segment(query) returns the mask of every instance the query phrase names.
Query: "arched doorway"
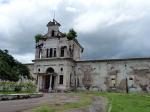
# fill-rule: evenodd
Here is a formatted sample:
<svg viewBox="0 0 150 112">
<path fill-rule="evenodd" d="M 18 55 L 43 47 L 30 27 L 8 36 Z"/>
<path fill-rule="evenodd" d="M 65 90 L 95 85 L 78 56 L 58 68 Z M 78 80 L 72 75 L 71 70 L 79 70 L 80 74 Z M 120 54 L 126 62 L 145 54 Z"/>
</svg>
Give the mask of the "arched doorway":
<svg viewBox="0 0 150 112">
<path fill-rule="evenodd" d="M 54 69 L 50 67 L 46 70 L 47 75 L 48 74 L 53 74 L 54 73 Z"/>
<path fill-rule="evenodd" d="M 45 82 L 44 86 L 45 92 L 48 91 L 50 83 L 50 75 L 46 75 L 44 76 L 45 80 L 44 82 Z"/>
<path fill-rule="evenodd" d="M 55 89 L 56 83 L 55 85 L 56 79 L 56 74 L 53 68 L 49 67 L 46 71 L 45 79 L 44 83 L 44 87 L 45 91 L 50 92 L 50 91 Z"/>
</svg>

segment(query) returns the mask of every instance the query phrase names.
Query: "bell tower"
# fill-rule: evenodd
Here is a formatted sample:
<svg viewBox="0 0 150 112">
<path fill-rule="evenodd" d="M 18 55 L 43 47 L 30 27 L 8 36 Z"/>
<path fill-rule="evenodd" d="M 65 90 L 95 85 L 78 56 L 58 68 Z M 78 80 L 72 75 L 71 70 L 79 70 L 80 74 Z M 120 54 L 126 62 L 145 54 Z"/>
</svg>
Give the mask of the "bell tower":
<svg viewBox="0 0 150 112">
<path fill-rule="evenodd" d="M 59 27 L 61 26 L 60 23 L 58 23 L 54 18 L 53 21 L 48 22 L 47 26 L 48 28 L 48 38 L 52 38 L 58 36 L 59 32 Z"/>
</svg>

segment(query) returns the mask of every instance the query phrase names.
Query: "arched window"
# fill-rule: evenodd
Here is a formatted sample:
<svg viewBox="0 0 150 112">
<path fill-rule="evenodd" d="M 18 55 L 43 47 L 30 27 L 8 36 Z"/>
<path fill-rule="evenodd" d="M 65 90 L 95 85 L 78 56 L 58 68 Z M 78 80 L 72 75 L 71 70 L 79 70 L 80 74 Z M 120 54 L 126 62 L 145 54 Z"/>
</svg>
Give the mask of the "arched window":
<svg viewBox="0 0 150 112">
<path fill-rule="evenodd" d="M 60 75 L 59 80 L 59 84 L 63 84 L 63 75 Z"/>
<path fill-rule="evenodd" d="M 55 35 L 55 31 L 53 29 L 52 31 L 52 37 L 56 36 Z"/>
<path fill-rule="evenodd" d="M 50 57 L 49 56 L 48 52 L 49 50 L 50 49 L 46 49 L 46 58 Z"/>
<path fill-rule="evenodd" d="M 61 47 L 61 52 L 60 56 L 63 57 L 64 57 L 64 49 L 65 48 Z"/>
<path fill-rule="evenodd" d="M 62 46 L 60 50 L 60 57 L 64 57 L 65 53 L 65 49 L 67 49 L 67 46 Z"/>
<path fill-rule="evenodd" d="M 81 86 L 80 85 L 80 82 L 78 77 L 77 79 L 77 87 Z"/>
<path fill-rule="evenodd" d="M 47 73 L 49 74 L 54 73 L 54 69 L 50 67 L 50 68 L 47 69 L 46 72 Z"/>
<path fill-rule="evenodd" d="M 130 77 L 128 81 L 128 85 L 129 87 L 133 87 L 134 83 L 134 81 L 133 77 Z"/>
<path fill-rule="evenodd" d="M 114 78 L 111 79 L 112 85 L 114 87 L 116 87 L 116 79 Z"/>
<path fill-rule="evenodd" d="M 39 53 L 39 57 L 41 60 L 42 56 L 42 50 L 40 48 Z"/>
<path fill-rule="evenodd" d="M 70 74 L 70 86 L 72 86 L 72 74 Z"/>
<path fill-rule="evenodd" d="M 56 48 L 54 48 L 54 53 L 53 57 L 56 57 Z"/>
<path fill-rule="evenodd" d="M 63 72 L 63 68 L 61 68 L 60 71 Z"/>
<path fill-rule="evenodd" d="M 51 58 L 53 54 L 53 50 L 54 49 L 50 48 L 49 57 Z"/>
</svg>

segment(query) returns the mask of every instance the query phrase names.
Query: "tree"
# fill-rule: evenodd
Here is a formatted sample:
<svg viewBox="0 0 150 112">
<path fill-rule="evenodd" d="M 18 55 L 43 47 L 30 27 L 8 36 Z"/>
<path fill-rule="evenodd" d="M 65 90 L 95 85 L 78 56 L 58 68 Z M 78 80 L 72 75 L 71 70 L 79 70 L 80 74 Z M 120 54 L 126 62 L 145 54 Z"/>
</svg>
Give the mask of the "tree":
<svg viewBox="0 0 150 112">
<path fill-rule="evenodd" d="M 76 38 L 77 36 L 77 34 L 73 28 L 72 29 L 71 28 L 67 34 L 67 38 L 68 40 L 72 40 Z"/>
<path fill-rule="evenodd" d="M 66 37 L 67 34 L 66 33 L 62 33 L 62 37 Z"/>
<path fill-rule="evenodd" d="M 36 43 L 40 41 L 38 40 L 41 40 L 43 36 L 42 34 L 38 34 L 36 35 L 35 36 L 35 41 Z"/>
<path fill-rule="evenodd" d="M 10 54 L 9 55 L 7 50 L 2 51 L 4 50 L 0 50 L 0 79 L 5 80 L 13 81 L 17 81 L 22 77 L 27 77 L 28 79 L 32 79 L 32 77 L 29 72 L 29 69 L 27 67 L 16 60 L 15 60 Z"/>
</svg>

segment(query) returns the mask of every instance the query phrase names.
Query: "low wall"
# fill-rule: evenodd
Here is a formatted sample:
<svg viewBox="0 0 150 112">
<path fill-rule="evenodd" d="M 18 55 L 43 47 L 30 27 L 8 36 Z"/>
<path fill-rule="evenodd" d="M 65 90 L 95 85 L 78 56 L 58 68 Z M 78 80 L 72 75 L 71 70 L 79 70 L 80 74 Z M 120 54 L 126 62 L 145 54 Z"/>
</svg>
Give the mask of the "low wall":
<svg viewBox="0 0 150 112">
<path fill-rule="evenodd" d="M 0 101 L 9 100 L 23 99 L 32 98 L 42 97 L 44 95 L 41 93 L 34 93 L 32 94 L 0 94 Z"/>
</svg>

